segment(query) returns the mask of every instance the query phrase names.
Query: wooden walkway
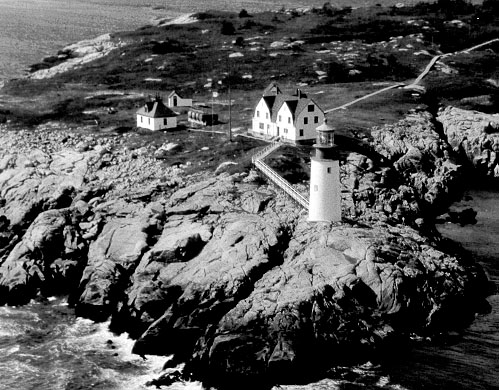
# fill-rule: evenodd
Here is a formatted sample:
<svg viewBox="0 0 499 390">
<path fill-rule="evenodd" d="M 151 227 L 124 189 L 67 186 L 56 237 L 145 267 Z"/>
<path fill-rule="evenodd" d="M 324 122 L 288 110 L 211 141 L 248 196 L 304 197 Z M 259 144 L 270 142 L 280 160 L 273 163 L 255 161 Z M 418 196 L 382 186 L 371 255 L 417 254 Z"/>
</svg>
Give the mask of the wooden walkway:
<svg viewBox="0 0 499 390">
<path fill-rule="evenodd" d="M 448 57 L 454 55 L 466 53 L 491 44 L 499 41 L 499 37 L 491 40 L 461 51 L 437 55 L 432 58 L 423 71 L 413 82 L 407 82 L 395 84 L 384 88 L 374 92 L 368 94 L 343 105 L 326 110 L 323 112 L 326 114 L 337 110 L 344 109 L 360 101 L 367 99 L 371 97 L 389 90 L 402 87 L 410 89 L 411 86 L 417 86 L 428 74 L 434 66 L 440 59 Z"/>
<path fill-rule="evenodd" d="M 252 157 L 252 163 L 271 183 L 282 190 L 292 199 L 308 211 L 309 207 L 309 201 L 292 187 L 290 183 L 283 178 L 275 171 L 266 164 L 263 160 L 266 157 L 271 153 L 279 148 L 281 144 L 275 141 Z"/>
<path fill-rule="evenodd" d="M 406 85 L 403 83 L 399 83 L 384 88 L 380 90 L 374 92 L 352 101 L 341 106 L 329 109 L 330 110 L 325 110 L 324 113 L 326 114 L 330 112 L 342 109 L 346 109 L 349 106 L 354 104 L 358 102 L 369 98 L 376 95 L 392 89 L 401 87 Z"/>
</svg>

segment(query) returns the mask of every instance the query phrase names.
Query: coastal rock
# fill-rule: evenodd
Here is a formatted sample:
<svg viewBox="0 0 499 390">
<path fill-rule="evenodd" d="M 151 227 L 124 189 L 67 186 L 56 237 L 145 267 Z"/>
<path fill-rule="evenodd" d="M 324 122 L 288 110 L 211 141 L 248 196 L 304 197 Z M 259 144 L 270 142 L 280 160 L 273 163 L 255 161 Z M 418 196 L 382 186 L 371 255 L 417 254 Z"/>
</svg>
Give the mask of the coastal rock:
<svg viewBox="0 0 499 390">
<path fill-rule="evenodd" d="M 0 279 L 1 299 L 2 303 L 17 304 L 24 304 L 34 297 L 37 291 L 41 289 L 46 293 L 50 291 L 63 292 L 68 292 L 67 288 L 69 283 L 73 281 L 77 268 L 81 268 L 81 262 L 85 262 L 80 256 L 84 251 L 85 245 L 78 232 L 73 226 L 73 215 L 70 209 L 62 209 L 60 210 L 50 210 L 39 214 L 24 235 L 22 239 L 13 249 L 0 268 Z M 64 286 L 58 285 L 56 281 L 64 281 Z"/>
<path fill-rule="evenodd" d="M 460 254 L 446 255 L 436 243 L 408 225 L 421 225 L 424 215 L 419 206 L 432 193 L 427 205 L 436 205 L 454 181 L 451 151 L 435 130 L 432 118 L 422 113 L 393 126 L 373 131 L 374 148 L 364 155 L 352 153 L 341 167 L 345 221 L 337 224 L 307 223 L 305 213 L 289 199 L 255 179 L 255 175 L 222 173 L 183 175 L 181 168 L 168 166 L 153 156 L 157 147 L 144 146 L 138 134 L 131 152 L 116 138 L 66 133 L 47 128 L 7 134 L 1 147 L 0 174 L 2 240 L 9 241 L 0 261 L 0 295 L 3 302 L 19 304 L 41 292 L 42 296 L 55 290 L 49 286 L 66 286 L 78 314 L 100 321 L 111 317 L 111 326 L 118 331 L 128 331 L 136 340 L 133 351 L 138 354 L 175 354 L 171 364 L 186 362 L 184 373 L 209 384 L 256 382 L 291 380 L 304 380 L 323 373 L 333 365 L 368 359 L 389 349 L 394 339 L 407 333 L 430 334 L 457 326 L 474 313 L 484 294 L 485 277 L 479 268 Z M 306 194 L 308 187 L 301 182 L 294 187 Z M 26 153 L 34 145 L 39 145 L 37 153 Z M 21 219 L 15 214 L 24 207 Z"/>
<path fill-rule="evenodd" d="M 197 256 L 186 262 L 152 263 L 141 265 L 141 269 L 149 273 L 148 278 L 161 288 L 167 298 L 163 299 L 163 313 L 136 342 L 133 350 L 137 353 L 150 353 L 189 352 L 189 348 L 204 331 L 213 324 L 241 299 L 251 291 L 255 282 L 268 270 L 281 262 L 280 252 L 287 242 L 287 227 L 274 214 L 271 218 L 254 214 L 229 212 L 216 219 L 212 236 Z M 162 340 L 171 340 L 165 344 Z"/>
<path fill-rule="evenodd" d="M 442 124 L 443 130 L 448 140 L 454 151 L 472 164 L 477 174 L 483 177 L 495 178 L 499 178 L 499 114 L 492 115 L 474 111 L 465 110 L 453 107 L 448 107 L 439 111 L 437 119 Z"/>
<path fill-rule="evenodd" d="M 125 42 L 113 40 L 110 34 L 104 34 L 94 39 L 84 40 L 66 47 L 62 51 L 67 58 L 64 62 L 47 69 L 42 69 L 32 73 L 28 77 L 32 79 L 43 79 L 50 78 L 58 74 L 65 72 L 74 68 L 102 57 L 108 54 L 114 49 L 125 46 Z"/>
<path fill-rule="evenodd" d="M 219 384 L 222 377 L 225 385 L 243 380 L 279 382 L 301 380 L 325 370 L 335 364 L 363 360 L 375 353 L 381 353 L 390 346 L 397 325 L 402 321 L 406 329 L 442 327 L 442 318 L 448 315 L 451 322 L 460 316 L 459 304 L 469 307 L 467 283 L 473 283 L 474 275 L 466 272 L 463 262 L 435 249 L 415 231 L 407 227 L 380 226 L 367 230 L 346 225 L 310 224 L 301 219 L 284 254 L 283 262 L 267 272 L 260 278 L 247 298 L 241 300 L 221 318 L 216 326 L 208 328 L 195 344 L 193 358 L 188 362 L 187 369 L 208 383 Z M 459 293 L 450 299 L 440 281 L 440 272 L 451 278 Z M 143 337 L 148 338 L 153 331 L 164 332 L 174 320 L 167 316 L 153 325 Z M 449 276 L 448 269 L 454 269 L 456 276 Z M 452 299 L 463 294 L 458 304 Z M 143 346 L 140 338 L 137 345 Z"/>
<path fill-rule="evenodd" d="M 4 206 L 0 208 L 0 212 L 9 219 L 11 226 L 27 227 L 38 212 L 49 209 L 69 206 L 74 192 L 83 185 L 85 176 L 89 167 L 89 162 L 92 156 L 72 151 L 62 151 L 49 156 L 36 148 L 31 155 L 22 153 L 9 156 L 8 168 L 3 170 L 0 174 L 0 196 L 4 201 Z"/>
<path fill-rule="evenodd" d="M 452 149 L 445 140 L 441 138 L 435 126 L 433 117 L 428 112 L 420 111 L 414 111 L 402 120 L 392 125 L 387 125 L 372 130 L 373 143 L 376 150 L 391 161 L 394 167 L 403 177 L 404 184 L 408 185 L 413 188 L 418 198 L 428 207 L 439 209 L 448 205 L 450 195 L 457 189 L 459 180 L 463 173 L 462 167 L 452 153 Z"/>
<path fill-rule="evenodd" d="M 147 207 L 145 210 L 136 214 L 131 213 L 126 217 L 121 218 L 117 217 L 109 220 L 96 240 L 90 244 L 88 255 L 88 262 L 81 279 L 79 288 L 81 292 L 77 307 L 78 311 L 88 317 L 99 319 L 103 319 L 107 317 L 115 306 L 122 293 L 129 277 L 135 269 L 142 255 L 148 247 L 148 231 L 151 227 L 155 228 L 158 214 L 162 211 Z M 123 207 L 118 208 L 123 212 Z"/>
</svg>

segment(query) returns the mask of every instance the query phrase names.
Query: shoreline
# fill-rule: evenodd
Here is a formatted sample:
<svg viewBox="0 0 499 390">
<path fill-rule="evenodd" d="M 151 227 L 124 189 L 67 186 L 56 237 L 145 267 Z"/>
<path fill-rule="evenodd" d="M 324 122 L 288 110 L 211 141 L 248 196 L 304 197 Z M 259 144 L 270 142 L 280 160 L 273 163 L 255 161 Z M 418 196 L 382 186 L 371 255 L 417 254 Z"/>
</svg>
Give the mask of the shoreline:
<svg viewBox="0 0 499 390">
<path fill-rule="evenodd" d="M 114 42 L 112 38 L 113 33 L 106 33 L 95 38 L 82 40 L 65 47 L 58 52 L 58 57 L 62 62 L 48 68 L 34 71 L 27 74 L 25 78 L 32 79 L 45 79 L 53 77 L 59 73 L 63 73 L 95 60 L 103 57 L 107 55 L 112 51 L 121 48 L 126 47 L 126 43 L 121 41 Z M 192 13 L 188 13 L 177 17 L 169 18 L 163 18 L 156 21 L 153 25 L 158 27 L 179 24 L 185 24 L 194 23 L 198 20 L 194 18 Z M 41 63 L 34 64 L 30 66 L 32 68 L 44 63 L 47 59 L 54 58 L 51 56 L 43 59 Z M 3 83 L 0 87 L 2 89 Z"/>
</svg>

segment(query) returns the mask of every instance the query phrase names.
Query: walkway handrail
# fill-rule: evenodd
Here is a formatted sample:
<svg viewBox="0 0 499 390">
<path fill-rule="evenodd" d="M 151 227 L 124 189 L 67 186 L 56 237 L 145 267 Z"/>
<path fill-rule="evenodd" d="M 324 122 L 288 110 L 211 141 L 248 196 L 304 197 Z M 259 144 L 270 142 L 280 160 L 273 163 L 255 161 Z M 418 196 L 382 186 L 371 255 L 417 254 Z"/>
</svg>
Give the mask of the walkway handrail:
<svg viewBox="0 0 499 390">
<path fill-rule="evenodd" d="M 252 157 L 252 162 L 255 166 L 258 169 L 275 185 L 282 189 L 285 193 L 307 210 L 308 210 L 309 206 L 309 201 L 292 187 L 290 183 L 283 178 L 275 171 L 262 161 L 266 157 L 271 153 L 279 148 L 281 144 L 277 141 L 273 141 L 272 143 L 257 153 Z"/>
<path fill-rule="evenodd" d="M 280 143 L 277 141 L 273 141 L 272 143 L 257 153 L 252 157 L 252 162 L 255 163 L 255 161 L 263 159 L 269 155 L 271 153 L 280 147 Z"/>
<path fill-rule="evenodd" d="M 289 182 L 288 182 L 261 160 L 256 160 L 255 166 L 270 179 L 273 183 L 279 187 L 289 195 L 293 199 L 297 202 L 308 211 L 309 205 L 309 201 L 302 195 L 291 186 Z"/>
</svg>

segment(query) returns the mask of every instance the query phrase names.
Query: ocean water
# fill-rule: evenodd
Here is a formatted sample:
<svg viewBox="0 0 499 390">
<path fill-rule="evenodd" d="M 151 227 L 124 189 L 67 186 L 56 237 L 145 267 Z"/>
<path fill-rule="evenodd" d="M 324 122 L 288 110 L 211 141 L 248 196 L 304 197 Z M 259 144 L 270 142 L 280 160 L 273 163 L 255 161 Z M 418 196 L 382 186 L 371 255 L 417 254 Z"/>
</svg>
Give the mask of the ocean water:
<svg viewBox="0 0 499 390">
<path fill-rule="evenodd" d="M 144 390 L 149 388 L 146 383 L 162 374 L 166 357 L 148 356 L 146 360 L 130 353 L 133 341 L 125 334 L 118 336 L 108 331 L 108 323 L 95 323 L 89 320 L 75 317 L 72 309 L 68 308 L 63 299 L 55 299 L 42 303 L 33 303 L 20 308 L 0 307 L 0 389 L 5 390 Z M 178 382 L 169 389 L 198 390 L 202 388 L 199 382 L 184 383 Z"/>
</svg>

